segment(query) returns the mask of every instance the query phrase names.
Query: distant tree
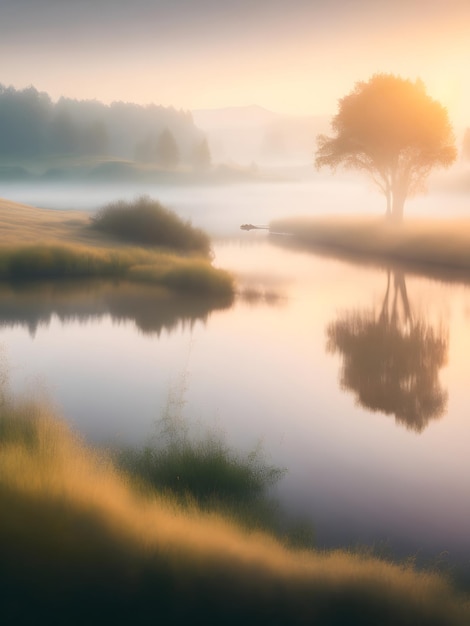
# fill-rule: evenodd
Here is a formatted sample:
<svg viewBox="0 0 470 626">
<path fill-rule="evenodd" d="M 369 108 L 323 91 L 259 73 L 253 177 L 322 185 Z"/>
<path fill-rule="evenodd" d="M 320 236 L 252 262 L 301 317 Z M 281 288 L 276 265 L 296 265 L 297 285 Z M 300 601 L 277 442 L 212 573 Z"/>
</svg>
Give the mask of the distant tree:
<svg viewBox="0 0 470 626">
<path fill-rule="evenodd" d="M 180 159 L 179 150 L 175 139 L 168 127 L 162 131 L 157 140 L 155 149 L 156 153 L 156 161 L 158 165 L 167 169 L 175 169 L 179 163 Z"/>
<path fill-rule="evenodd" d="M 208 143 L 205 137 L 202 140 L 197 142 L 194 146 L 191 156 L 191 162 L 194 169 L 199 170 L 206 170 L 210 168 L 211 164 L 211 155 Z"/>
<path fill-rule="evenodd" d="M 109 143 L 109 137 L 106 123 L 102 120 L 96 119 L 83 129 L 81 144 L 81 150 L 84 154 L 91 155 L 98 155 L 103 156 L 108 153 Z"/>
<path fill-rule="evenodd" d="M 58 154 L 68 154 L 78 152 L 80 134 L 71 114 L 67 108 L 62 107 L 56 111 L 52 120 L 50 130 L 50 144 L 52 152 Z"/>
<path fill-rule="evenodd" d="M 455 140 L 446 109 L 439 103 L 428 96 L 421 80 L 414 82 L 389 74 L 376 74 L 367 82 L 357 82 L 352 92 L 339 101 L 339 110 L 331 124 L 334 136 L 318 135 L 315 163 L 317 167 L 328 166 L 335 170 L 338 166 L 365 171 L 384 194 L 386 198 L 386 215 L 398 221 L 402 220 L 405 200 L 408 196 L 424 190 L 424 182 L 434 167 L 448 167 L 456 158 Z"/>
<path fill-rule="evenodd" d="M 18 91 L 11 87 L 0 86 L 0 153 L 10 156 L 19 157 L 41 156 L 46 150 L 47 130 L 49 126 L 52 109 L 52 104 L 47 94 L 38 92 L 34 87 L 29 87 L 23 90 Z"/>
<path fill-rule="evenodd" d="M 148 133 L 144 139 L 136 143 L 134 156 L 135 160 L 145 163 L 151 163 L 156 161 L 157 139 L 156 135 L 153 133 Z"/>
<path fill-rule="evenodd" d="M 470 128 L 466 128 L 462 144 L 462 158 L 467 161 L 470 161 Z"/>
</svg>

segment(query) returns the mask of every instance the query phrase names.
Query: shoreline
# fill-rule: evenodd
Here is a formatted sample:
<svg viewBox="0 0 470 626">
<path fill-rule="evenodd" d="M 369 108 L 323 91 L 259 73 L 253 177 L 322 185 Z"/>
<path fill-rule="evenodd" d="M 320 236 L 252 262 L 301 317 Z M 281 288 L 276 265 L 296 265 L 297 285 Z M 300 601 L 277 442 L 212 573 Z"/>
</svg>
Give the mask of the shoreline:
<svg viewBox="0 0 470 626">
<path fill-rule="evenodd" d="M 309 217 L 295 217 L 272 221 L 270 225 L 270 237 L 276 244 L 302 251 L 307 251 L 342 259 L 347 261 L 389 268 L 398 266 L 410 272 L 446 281 L 470 282 L 470 218 L 434 219 L 411 219 L 397 225 L 380 218 L 359 216 L 351 217 L 330 216 L 326 217 Z"/>
</svg>

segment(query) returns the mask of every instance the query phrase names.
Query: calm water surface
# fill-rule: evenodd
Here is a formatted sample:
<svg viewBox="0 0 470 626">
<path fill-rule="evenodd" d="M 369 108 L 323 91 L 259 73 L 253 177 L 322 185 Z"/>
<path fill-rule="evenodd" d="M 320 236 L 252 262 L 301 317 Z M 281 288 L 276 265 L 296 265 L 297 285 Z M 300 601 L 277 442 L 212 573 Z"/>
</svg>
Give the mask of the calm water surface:
<svg viewBox="0 0 470 626">
<path fill-rule="evenodd" d="M 366 266 L 295 250 L 259 230 L 215 243 L 216 264 L 236 272 L 241 290 L 233 304 L 176 298 L 139 286 L 109 284 L 43 285 L 30 289 L 0 288 L 0 342 L 11 373 L 13 390 L 45 390 L 72 424 L 93 442 L 139 444 L 151 436 L 173 392 L 185 401 L 184 415 L 194 423 L 220 430 L 233 448 L 248 451 L 261 441 L 269 461 L 288 470 L 278 487 L 278 495 L 289 512 L 306 515 L 314 522 L 319 546 L 387 543 L 394 554 L 448 562 L 462 572 L 470 573 L 470 419 L 467 401 L 470 385 L 470 292 L 467 285 L 423 278 L 395 268 Z"/>
</svg>

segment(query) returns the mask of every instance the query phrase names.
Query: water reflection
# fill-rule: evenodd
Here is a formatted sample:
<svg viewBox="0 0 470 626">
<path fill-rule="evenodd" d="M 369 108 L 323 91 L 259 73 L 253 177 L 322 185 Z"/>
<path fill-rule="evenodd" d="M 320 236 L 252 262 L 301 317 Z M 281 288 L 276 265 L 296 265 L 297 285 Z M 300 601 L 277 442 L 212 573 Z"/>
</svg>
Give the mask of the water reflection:
<svg viewBox="0 0 470 626">
<path fill-rule="evenodd" d="M 433 326 L 422 314 L 413 316 L 407 291 L 404 272 L 399 270 L 388 270 L 386 292 L 379 312 L 372 308 L 346 311 L 327 327 L 327 352 L 339 353 L 343 358 L 340 374 L 341 389 L 354 392 L 358 404 L 368 409 L 394 415 L 396 422 L 411 430 L 422 433 L 431 419 L 442 417 L 447 405 L 447 392 L 440 384 L 439 371 L 447 363 L 448 349 L 448 332 L 441 325 Z"/>
<path fill-rule="evenodd" d="M 176 295 L 165 290 L 138 284 L 122 283 L 114 283 L 103 281 L 88 281 L 81 283 L 43 283 L 30 286 L 22 286 L 0 285 L 0 326 L 26 326 L 33 337 L 39 326 L 48 326 L 53 316 L 57 316 L 62 322 L 74 321 L 87 322 L 109 314 L 115 322 L 132 321 L 143 334 L 159 334 L 163 331 L 172 332 L 180 326 L 192 325 L 199 320 L 205 322 L 212 311 L 231 307 L 232 298 L 201 298 L 185 295 Z"/>
</svg>

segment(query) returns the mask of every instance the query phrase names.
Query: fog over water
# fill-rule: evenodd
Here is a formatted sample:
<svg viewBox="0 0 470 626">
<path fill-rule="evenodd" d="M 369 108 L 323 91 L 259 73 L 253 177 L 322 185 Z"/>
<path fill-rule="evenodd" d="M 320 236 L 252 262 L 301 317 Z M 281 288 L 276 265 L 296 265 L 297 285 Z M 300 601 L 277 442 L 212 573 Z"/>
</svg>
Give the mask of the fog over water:
<svg viewBox="0 0 470 626">
<path fill-rule="evenodd" d="M 385 200 L 367 180 L 355 175 L 342 174 L 335 177 L 311 174 L 305 166 L 301 171 L 288 172 L 275 182 L 240 183 L 213 185 L 156 185 L 147 183 L 125 184 L 115 184 L 97 183 L 93 185 L 75 184 L 9 183 L 2 185 L 1 194 L 11 200 L 42 208 L 61 209 L 79 209 L 92 213 L 105 204 L 119 199 L 132 200 L 144 193 L 160 201 L 186 219 L 190 219 L 194 225 L 204 228 L 212 236 L 231 236 L 238 234 L 240 225 L 248 222 L 257 225 L 268 225 L 271 220 L 298 215 L 310 216 L 367 214 L 381 216 L 385 209 Z M 457 192 L 451 193 L 441 185 L 431 182 L 431 193 L 408 199 L 404 215 L 414 218 L 467 217 L 470 211 L 468 193 Z"/>
</svg>

